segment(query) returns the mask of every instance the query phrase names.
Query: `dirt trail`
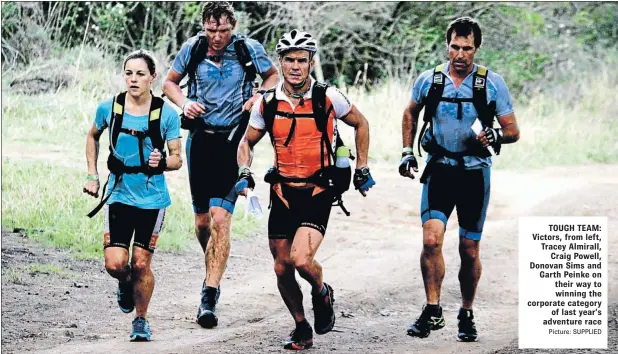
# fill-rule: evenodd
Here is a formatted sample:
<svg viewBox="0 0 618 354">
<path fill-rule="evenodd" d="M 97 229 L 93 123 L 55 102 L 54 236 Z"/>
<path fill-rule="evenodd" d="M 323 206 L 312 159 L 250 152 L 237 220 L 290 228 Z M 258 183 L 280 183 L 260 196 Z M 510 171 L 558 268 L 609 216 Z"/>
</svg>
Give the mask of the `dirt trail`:
<svg viewBox="0 0 618 354">
<path fill-rule="evenodd" d="M 530 172 L 492 172 L 492 199 L 484 232 L 481 255 L 484 271 L 475 305 L 480 342 L 463 344 L 455 341 L 457 312 L 460 296 L 457 274 L 459 267 L 456 214 L 449 222 L 443 250 L 447 269 L 441 299 L 445 312 L 447 327 L 422 340 L 405 336 L 406 325 L 417 316 L 424 301 L 424 294 L 418 259 L 422 245 L 419 211 L 420 183 L 398 177 L 391 165 L 372 168 L 377 185 L 365 199 L 355 192 L 346 193 L 345 202 L 353 216 L 347 217 L 334 208 L 325 240 L 317 256 L 324 266 L 325 280 L 335 287 L 337 320 L 334 332 L 314 337 L 314 352 L 362 353 L 366 352 L 387 353 L 422 352 L 437 353 L 516 352 L 517 324 L 518 216 L 568 216 L 591 215 L 608 216 L 610 235 L 618 228 L 618 166 L 599 166 L 554 168 Z M 115 302 L 115 282 L 103 271 L 103 261 L 79 261 L 62 252 L 46 249 L 14 234 L 3 234 L 2 342 L 5 352 L 88 353 L 196 353 L 200 352 L 241 353 L 283 352 L 280 343 L 292 328 L 293 323 L 278 294 L 266 237 L 264 233 L 254 239 L 232 242 L 232 254 L 222 286 L 222 297 L 218 307 L 220 322 L 216 330 L 203 330 L 194 322 L 203 272 L 202 256 L 195 241 L 193 249 L 181 254 L 157 252 L 153 264 L 157 283 L 149 314 L 154 338 L 153 343 L 131 343 L 127 340 L 132 316 L 120 313 Z M 67 269 L 61 274 L 26 273 L 17 281 L 8 280 L 11 269 L 23 269 L 27 263 L 58 264 Z M 618 239 L 609 237 L 609 279 L 617 279 Z M 618 283 L 610 283 L 610 321 L 617 321 Z M 308 317 L 313 320 L 308 284 L 301 280 Z M 618 325 L 610 324 L 611 347 L 618 351 Z M 258 195 L 265 201 L 265 189 L 258 187 Z"/>
</svg>

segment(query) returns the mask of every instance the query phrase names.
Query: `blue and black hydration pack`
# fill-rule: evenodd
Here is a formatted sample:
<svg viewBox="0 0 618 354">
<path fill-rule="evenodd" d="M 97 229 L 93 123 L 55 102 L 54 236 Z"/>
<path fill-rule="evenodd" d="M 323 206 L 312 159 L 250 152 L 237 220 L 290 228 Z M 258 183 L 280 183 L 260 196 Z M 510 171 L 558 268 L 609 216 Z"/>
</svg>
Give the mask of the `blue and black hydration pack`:
<svg viewBox="0 0 618 354">
<path fill-rule="evenodd" d="M 476 110 L 483 129 L 486 127 L 493 127 L 493 123 L 496 112 L 496 102 L 492 101 L 488 103 L 486 89 L 488 71 L 486 67 L 479 65 L 473 76 L 473 98 L 455 98 L 443 97 L 444 86 L 446 81 L 446 75 L 442 72 L 446 64 L 440 64 L 434 70 L 432 84 L 425 100 L 424 114 L 423 119 L 424 123 L 419 134 L 418 145 L 419 157 L 421 147 L 432 156 L 426 166 L 420 179 L 421 183 L 425 184 L 428 178 L 431 174 L 438 160 L 443 157 L 454 159 L 458 161 L 458 165 L 463 168 L 464 164 L 463 157 L 468 156 L 487 157 L 491 156 L 490 152 L 479 143 L 475 141 L 466 150 L 459 152 L 454 152 L 450 151 L 438 144 L 433 134 L 433 130 L 432 121 L 435 116 L 439 102 L 446 102 L 453 103 L 458 105 L 457 114 L 457 120 L 463 119 L 463 102 L 472 102 Z M 501 143 L 492 145 L 497 156 L 500 152 Z M 430 125 L 429 130 L 429 139 L 423 139 L 428 124 Z M 421 140 L 425 141 L 421 145 Z"/>
</svg>

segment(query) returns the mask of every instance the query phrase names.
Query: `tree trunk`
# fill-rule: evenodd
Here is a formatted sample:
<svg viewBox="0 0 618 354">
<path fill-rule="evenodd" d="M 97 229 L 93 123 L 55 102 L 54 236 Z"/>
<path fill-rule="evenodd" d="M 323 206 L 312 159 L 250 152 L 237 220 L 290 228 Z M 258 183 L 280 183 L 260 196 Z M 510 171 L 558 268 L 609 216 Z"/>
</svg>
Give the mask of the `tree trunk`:
<svg viewBox="0 0 618 354">
<path fill-rule="evenodd" d="M 324 77 L 322 68 L 319 56 L 319 53 L 316 53 L 314 57 L 315 63 L 314 67 L 314 71 L 317 81 L 323 82 L 324 81 Z"/>
</svg>

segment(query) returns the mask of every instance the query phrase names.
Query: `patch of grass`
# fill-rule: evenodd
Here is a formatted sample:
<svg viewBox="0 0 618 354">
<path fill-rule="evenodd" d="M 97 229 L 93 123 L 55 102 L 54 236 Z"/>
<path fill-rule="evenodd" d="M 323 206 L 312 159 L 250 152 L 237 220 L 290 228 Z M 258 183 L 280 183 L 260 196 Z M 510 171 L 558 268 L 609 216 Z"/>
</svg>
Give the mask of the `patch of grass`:
<svg viewBox="0 0 618 354">
<path fill-rule="evenodd" d="M 2 224 L 6 229 L 24 228 L 29 237 L 57 248 L 70 249 L 78 258 L 96 258 L 102 255 L 104 213 L 100 212 L 90 220 L 86 215 L 99 201 L 82 194 L 83 171 L 40 161 L 17 161 L 4 159 L 2 173 Z M 193 213 L 188 192 L 182 193 L 172 190 L 172 206 L 168 208 L 164 227 L 157 247 L 162 250 L 180 251 L 188 246 L 190 242 L 194 242 Z M 244 210 L 240 210 L 235 214 L 232 231 L 234 237 L 255 232 L 261 224 L 251 219 L 244 219 Z"/>
<path fill-rule="evenodd" d="M 50 274 L 61 275 L 65 274 L 65 269 L 59 266 L 50 264 L 31 264 L 26 267 L 26 271 L 33 273 L 41 273 Z"/>
<path fill-rule="evenodd" d="M 618 105 L 615 98 L 615 93 L 618 86 L 618 75 L 615 71 L 602 69 L 597 73 L 580 75 L 576 81 L 564 81 L 552 89 L 534 96 L 525 106 L 515 108 L 521 134 L 520 140 L 512 145 L 504 145 L 502 155 L 494 159 L 496 167 L 509 169 L 536 168 L 558 165 L 577 165 L 595 163 L 618 163 L 618 142 L 616 138 L 618 131 L 618 122 L 615 118 L 618 114 Z"/>
<path fill-rule="evenodd" d="M 33 96 L 22 94 L 10 94 L 4 95 L 2 104 L 3 116 L 3 136 L 14 143 L 21 143 L 33 145 L 44 145 L 49 146 L 51 150 L 83 151 L 87 131 L 92 126 L 98 102 L 106 95 L 96 92 L 85 92 L 75 87 L 61 91 L 57 93 L 47 93 Z"/>
<path fill-rule="evenodd" d="M 23 271 L 19 269 L 15 268 L 10 268 L 3 274 L 3 278 L 5 281 L 17 284 L 23 284 Z"/>
</svg>

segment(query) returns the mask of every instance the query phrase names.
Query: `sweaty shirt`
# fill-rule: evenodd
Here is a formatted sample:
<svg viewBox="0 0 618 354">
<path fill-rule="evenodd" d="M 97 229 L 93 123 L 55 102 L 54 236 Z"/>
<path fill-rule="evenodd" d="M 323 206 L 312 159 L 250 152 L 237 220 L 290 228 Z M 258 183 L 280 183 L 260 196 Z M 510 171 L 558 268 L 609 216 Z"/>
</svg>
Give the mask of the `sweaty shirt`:
<svg viewBox="0 0 618 354">
<path fill-rule="evenodd" d="M 154 175 L 149 178 L 144 173 L 130 174 L 125 173 L 120 184 L 116 186 L 107 202 L 108 205 L 117 202 L 145 209 L 161 209 L 172 205 L 164 175 Z M 115 149 L 115 156 L 127 166 L 137 166 L 141 165 L 138 147 L 138 138 L 120 131 Z M 181 137 L 180 128 L 180 122 L 176 111 L 165 102 L 162 108 L 160 130 L 164 141 L 170 141 Z M 103 130 L 107 128 L 110 135 L 112 130 L 109 126 L 111 119 L 112 97 L 100 103 L 97 109 L 94 122 L 98 130 Z M 149 115 L 135 116 L 124 111 L 122 127 L 128 129 L 132 129 L 147 132 Z M 154 148 L 149 137 L 146 137 L 142 147 L 145 161 L 146 163 Z M 115 183 L 116 176 L 112 173 L 109 178 L 107 195 L 110 193 L 111 188 Z"/>
<path fill-rule="evenodd" d="M 232 41 L 225 50 L 221 67 L 207 59 L 198 64 L 196 72 L 196 82 L 189 85 L 188 98 L 204 105 L 206 112 L 199 117 L 205 121 L 205 127 L 213 130 L 228 131 L 232 130 L 240 121 L 243 102 L 251 97 L 252 82 L 245 82 L 245 73 L 239 61 L 234 48 L 234 42 L 240 38 L 244 39 L 257 73 L 263 73 L 269 70 L 273 64 L 260 43 L 244 36 L 232 35 Z M 189 39 L 184 43 L 172 65 L 173 70 L 184 76 L 190 59 L 191 49 L 200 36 L 205 36 L 204 32 L 200 32 L 195 36 Z"/>
<path fill-rule="evenodd" d="M 466 150 L 466 143 L 477 138 L 471 128 L 478 115 L 472 102 L 462 102 L 463 116 L 461 120 L 457 120 L 457 104 L 443 101 L 438 104 L 435 117 L 432 122 L 434 136 L 438 144 L 451 151 L 458 152 Z M 486 87 L 487 101 L 496 101 L 496 116 L 500 117 L 512 113 L 513 109 L 508 88 L 503 78 L 499 75 L 492 71 L 488 71 Z M 479 67 L 474 63 L 473 71 L 465 78 L 460 87 L 456 88 L 449 74 L 449 63 L 446 64 L 442 72 L 446 75 L 443 97 L 454 98 L 472 98 L 473 92 L 473 75 Z M 423 105 L 433 81 L 433 68 L 422 73 L 415 82 L 412 91 L 412 100 L 418 105 Z M 492 166 L 491 157 L 484 158 L 473 156 L 464 156 L 465 169 L 474 169 Z M 448 158 L 441 158 L 437 162 L 452 165 L 457 165 L 457 160 Z M 422 139 L 429 139 L 429 129 L 428 129 Z M 427 159 L 428 162 L 431 156 L 429 153 Z"/>
</svg>

